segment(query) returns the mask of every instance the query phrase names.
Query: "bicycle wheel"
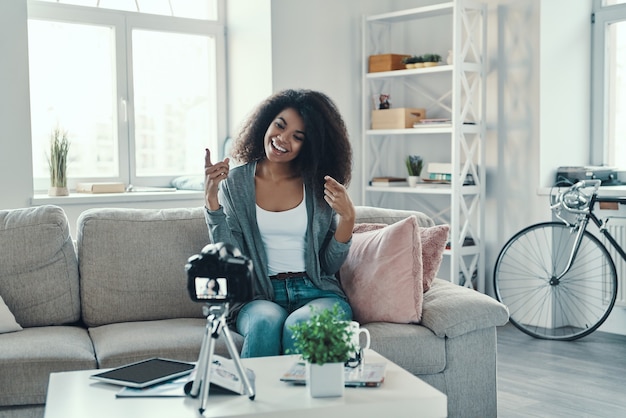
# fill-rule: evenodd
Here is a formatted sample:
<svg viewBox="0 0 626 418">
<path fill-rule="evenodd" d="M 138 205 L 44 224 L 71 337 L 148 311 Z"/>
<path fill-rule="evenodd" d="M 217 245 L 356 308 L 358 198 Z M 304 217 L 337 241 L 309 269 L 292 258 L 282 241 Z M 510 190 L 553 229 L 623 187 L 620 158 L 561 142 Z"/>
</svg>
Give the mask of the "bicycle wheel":
<svg viewBox="0 0 626 418">
<path fill-rule="evenodd" d="M 574 340 L 590 334 L 605 321 L 614 305 L 617 294 L 617 277 L 614 263 L 605 246 L 591 232 L 585 231 L 576 257 L 569 271 L 563 277 L 558 278 L 566 266 L 574 244 L 576 233 L 571 227 L 559 222 L 546 222 L 530 226 L 520 231 L 507 242 L 499 254 L 494 271 L 494 287 L 497 299 L 508 307 L 511 322 L 523 332 L 537 338 L 553 340 Z"/>
</svg>

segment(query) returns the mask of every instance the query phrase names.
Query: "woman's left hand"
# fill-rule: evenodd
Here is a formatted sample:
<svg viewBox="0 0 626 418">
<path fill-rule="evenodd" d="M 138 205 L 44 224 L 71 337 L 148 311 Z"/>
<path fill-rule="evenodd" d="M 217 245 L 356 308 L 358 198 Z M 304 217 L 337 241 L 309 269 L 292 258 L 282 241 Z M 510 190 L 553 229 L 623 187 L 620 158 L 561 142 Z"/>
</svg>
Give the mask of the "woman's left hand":
<svg viewBox="0 0 626 418">
<path fill-rule="evenodd" d="M 335 236 L 338 242 L 346 242 L 351 238 L 355 220 L 355 208 L 345 187 L 330 176 L 325 176 L 324 193 L 324 199 L 329 205 L 340 217 Z"/>
</svg>

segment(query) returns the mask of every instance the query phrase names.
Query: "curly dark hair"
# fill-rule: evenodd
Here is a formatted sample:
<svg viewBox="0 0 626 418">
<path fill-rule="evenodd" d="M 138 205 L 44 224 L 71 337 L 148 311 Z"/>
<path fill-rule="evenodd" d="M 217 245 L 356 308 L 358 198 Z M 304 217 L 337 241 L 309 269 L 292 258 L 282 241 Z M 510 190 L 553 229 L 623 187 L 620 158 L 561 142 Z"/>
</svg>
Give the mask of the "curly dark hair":
<svg viewBox="0 0 626 418">
<path fill-rule="evenodd" d="M 323 197 L 324 176 L 329 175 L 347 187 L 351 179 L 352 163 L 352 151 L 345 124 L 334 102 L 326 95 L 320 92 L 302 89 L 291 89 L 278 92 L 264 100 L 243 123 L 235 140 L 231 153 L 233 158 L 241 162 L 247 163 L 265 159 L 264 138 L 267 129 L 279 113 L 285 109 L 294 108 L 302 118 L 305 126 L 305 140 L 298 156 L 294 161 L 306 183 L 313 184 L 315 195 Z"/>
</svg>

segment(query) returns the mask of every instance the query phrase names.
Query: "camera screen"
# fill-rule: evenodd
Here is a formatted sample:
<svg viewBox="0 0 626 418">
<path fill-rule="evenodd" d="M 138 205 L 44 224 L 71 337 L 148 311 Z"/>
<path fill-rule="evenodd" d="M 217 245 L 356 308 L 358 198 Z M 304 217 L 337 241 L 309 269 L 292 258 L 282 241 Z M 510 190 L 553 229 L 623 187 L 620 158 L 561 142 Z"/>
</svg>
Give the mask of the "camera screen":
<svg viewBox="0 0 626 418">
<path fill-rule="evenodd" d="M 195 277 L 195 284 L 196 296 L 198 300 L 225 300 L 228 293 L 227 288 L 227 282 L 226 278 L 215 278 Z"/>
</svg>

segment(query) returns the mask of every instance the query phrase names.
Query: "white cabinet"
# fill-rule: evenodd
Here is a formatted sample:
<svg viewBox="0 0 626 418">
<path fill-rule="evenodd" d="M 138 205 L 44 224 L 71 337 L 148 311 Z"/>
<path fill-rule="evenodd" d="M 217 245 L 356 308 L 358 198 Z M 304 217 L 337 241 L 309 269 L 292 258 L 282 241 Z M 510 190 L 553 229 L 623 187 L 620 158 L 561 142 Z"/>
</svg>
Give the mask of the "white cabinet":
<svg viewBox="0 0 626 418">
<path fill-rule="evenodd" d="M 363 188 L 363 201 L 365 205 L 420 210 L 435 218 L 436 223 L 448 223 L 450 227 L 450 248 L 446 250 L 439 277 L 484 292 L 484 269 L 485 129 L 486 6 L 483 2 L 456 0 L 377 15 L 365 16 L 363 20 L 363 107 L 362 177 L 367 184 Z M 371 129 L 371 111 L 377 109 L 379 94 L 389 94 L 392 108 L 426 108 L 426 118 L 450 119 L 450 123 L 444 126 L 430 125 L 405 129 Z M 371 178 L 381 176 L 407 177 L 404 161 L 408 154 L 421 155 L 426 162 L 421 176 L 426 178 L 428 162 L 452 163 L 451 181 L 447 184 L 421 183 L 416 186 L 375 187 L 370 184 Z M 442 56 L 443 62 L 434 67 L 368 73 L 368 56 L 388 53 L 418 55 L 434 53 Z M 446 62 L 450 50 L 452 64 Z M 474 184 L 466 183 L 469 174 Z"/>
</svg>

